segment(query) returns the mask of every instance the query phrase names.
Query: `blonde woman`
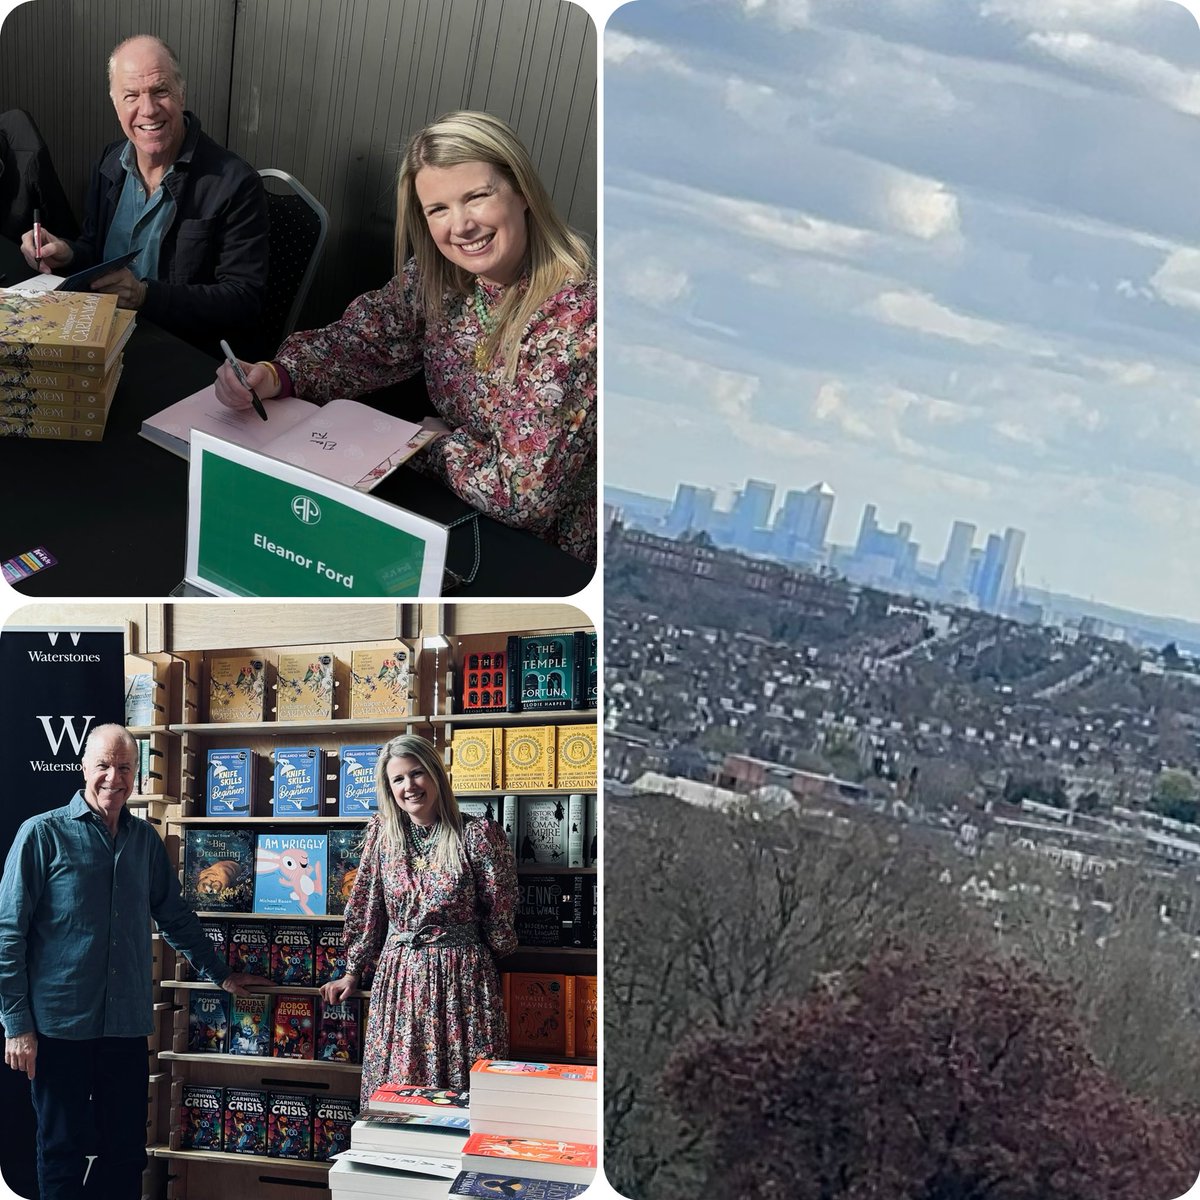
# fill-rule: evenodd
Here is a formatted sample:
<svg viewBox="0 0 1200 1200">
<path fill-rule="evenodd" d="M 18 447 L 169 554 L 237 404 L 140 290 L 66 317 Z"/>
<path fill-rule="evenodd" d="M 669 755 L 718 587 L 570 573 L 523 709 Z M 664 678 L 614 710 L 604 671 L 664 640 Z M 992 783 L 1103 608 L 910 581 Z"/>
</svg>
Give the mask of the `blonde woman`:
<svg viewBox="0 0 1200 1200">
<path fill-rule="evenodd" d="M 498 520 L 533 531 L 587 562 L 596 561 L 596 288 L 588 249 L 560 220 L 525 148 L 509 127 L 486 112 L 459 112 L 444 115 L 411 139 L 397 183 L 396 275 L 386 287 L 356 299 L 338 322 L 319 330 L 299 333 L 286 340 L 272 363 L 246 364 L 249 384 L 264 398 L 295 394 L 320 402 L 368 392 L 423 372 L 436 417 L 426 421 L 436 436 L 415 460 L 470 504 Z M 229 407 L 246 408 L 252 399 L 226 363 L 217 372 L 217 395 Z"/>
<path fill-rule="evenodd" d="M 386 1083 L 466 1090 L 471 1065 L 478 1057 L 505 1057 L 507 1036 L 496 960 L 516 948 L 514 921 L 517 891 L 514 857 L 501 828 L 493 822 L 462 816 L 435 746 L 419 736 L 401 735 L 383 746 L 376 767 L 378 811 L 368 824 L 360 866 L 345 912 L 347 974 L 320 989 L 327 1003 L 342 1000 L 358 987 L 368 964 L 377 959 L 364 1046 L 361 1100 L 366 1106 L 374 1089 Z"/>
</svg>

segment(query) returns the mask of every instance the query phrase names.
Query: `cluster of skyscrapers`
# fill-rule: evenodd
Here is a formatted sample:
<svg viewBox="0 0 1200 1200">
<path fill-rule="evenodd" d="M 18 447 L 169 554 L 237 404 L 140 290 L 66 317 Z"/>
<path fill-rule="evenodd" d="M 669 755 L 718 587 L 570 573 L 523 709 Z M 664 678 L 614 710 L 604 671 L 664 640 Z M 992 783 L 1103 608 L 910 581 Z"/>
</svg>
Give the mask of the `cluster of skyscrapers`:
<svg viewBox="0 0 1200 1200">
<path fill-rule="evenodd" d="M 866 504 L 854 546 L 828 545 L 827 536 L 835 499 L 835 492 L 824 482 L 786 492 L 777 509 L 775 484 L 751 479 L 737 493 L 729 509 L 716 508 L 716 490 L 679 483 L 673 503 L 663 519 L 661 530 L 673 538 L 703 532 L 716 544 L 754 555 L 814 567 L 826 566 L 855 581 L 1000 613 L 1012 613 L 1020 605 L 1018 575 L 1025 533 L 1015 528 L 988 534 L 982 547 L 976 547 L 977 527 L 973 523 L 955 520 L 941 563 L 921 562 L 919 543 L 913 540 L 911 523 L 901 521 L 893 531 L 880 528 L 875 504 Z"/>
</svg>

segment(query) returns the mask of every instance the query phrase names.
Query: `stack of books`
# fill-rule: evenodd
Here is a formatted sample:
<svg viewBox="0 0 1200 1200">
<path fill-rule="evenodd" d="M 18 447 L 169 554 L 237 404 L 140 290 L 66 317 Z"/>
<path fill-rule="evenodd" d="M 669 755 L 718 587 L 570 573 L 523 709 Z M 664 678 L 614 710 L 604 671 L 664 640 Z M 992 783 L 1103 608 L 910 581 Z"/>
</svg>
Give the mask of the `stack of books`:
<svg viewBox="0 0 1200 1200">
<path fill-rule="evenodd" d="M 463 1147 L 462 1170 L 451 1186 L 449 1196 L 496 1196 L 519 1195 L 528 1200 L 567 1200 L 582 1193 L 594 1177 L 597 1165 L 598 1072 L 596 1067 L 501 1060 L 480 1060 L 472 1067 L 469 1108 L 471 1136 Z"/>
<path fill-rule="evenodd" d="M 116 296 L 86 292 L 43 292 L 32 294 L 0 290 L 0 436 L 100 441 L 123 366 L 123 349 L 134 327 L 134 312 L 117 308 Z"/>
<path fill-rule="evenodd" d="M 366 1200 L 370 1197 L 386 1196 L 394 1200 L 444 1200 L 461 1166 L 461 1154 L 469 1136 L 468 1099 L 467 1094 L 392 1083 L 376 1089 L 350 1130 L 350 1149 L 338 1155 L 328 1178 L 333 1200 Z"/>
</svg>

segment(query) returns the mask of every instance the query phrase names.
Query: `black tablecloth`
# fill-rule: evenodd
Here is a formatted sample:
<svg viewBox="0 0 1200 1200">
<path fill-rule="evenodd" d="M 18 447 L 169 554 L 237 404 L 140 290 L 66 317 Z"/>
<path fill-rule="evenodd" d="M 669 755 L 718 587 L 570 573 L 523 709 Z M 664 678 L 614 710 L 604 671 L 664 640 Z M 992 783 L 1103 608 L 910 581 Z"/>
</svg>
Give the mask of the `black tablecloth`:
<svg viewBox="0 0 1200 1200">
<path fill-rule="evenodd" d="M 167 596 L 184 578 L 188 463 L 138 435 L 142 420 L 212 382 L 218 361 L 148 321 L 139 319 L 125 351 L 124 367 L 101 442 L 0 438 L 0 561 L 43 545 L 59 562 L 14 586 L 24 594 L 41 596 Z M 480 566 L 474 582 L 451 590 L 449 596 L 569 596 L 587 585 L 593 569 L 535 536 L 480 517 Z M 403 468 L 384 481 L 374 495 L 446 525 L 472 510 L 443 486 Z M 447 566 L 464 575 L 474 561 L 474 541 L 469 522 L 451 533 Z M 16 246 L 0 238 L 0 270 L 10 284 L 30 274 Z"/>
</svg>

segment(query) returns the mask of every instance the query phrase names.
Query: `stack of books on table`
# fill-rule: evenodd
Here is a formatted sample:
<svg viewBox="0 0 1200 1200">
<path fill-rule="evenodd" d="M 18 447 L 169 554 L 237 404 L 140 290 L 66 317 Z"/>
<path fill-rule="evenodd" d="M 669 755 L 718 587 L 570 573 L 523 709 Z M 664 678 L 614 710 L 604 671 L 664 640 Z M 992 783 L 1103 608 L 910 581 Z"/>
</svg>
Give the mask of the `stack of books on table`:
<svg viewBox="0 0 1200 1200">
<path fill-rule="evenodd" d="M 469 1137 L 468 1099 L 466 1094 L 393 1083 L 377 1089 L 351 1128 L 350 1149 L 338 1155 L 328 1177 L 333 1200 L 357 1200 L 385 1196 L 393 1200 L 442 1200 L 449 1195 L 450 1184 L 460 1171 L 462 1150 Z"/>
<path fill-rule="evenodd" d="M 454 1180 L 449 1193 L 453 1197 L 521 1196 L 525 1200 L 567 1200 L 582 1193 L 594 1177 L 597 1164 L 598 1071 L 596 1067 L 486 1059 L 476 1062 L 471 1071 L 469 1110 L 471 1135 L 463 1148 L 462 1171 Z"/>
<path fill-rule="evenodd" d="M 123 365 L 123 349 L 134 327 L 134 313 L 119 309 L 114 295 L 85 292 L 43 292 L 31 294 L 0 290 L 0 437 L 18 437 L 100 441 Z"/>
</svg>

